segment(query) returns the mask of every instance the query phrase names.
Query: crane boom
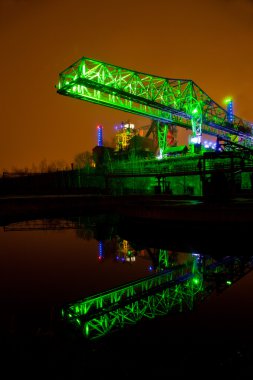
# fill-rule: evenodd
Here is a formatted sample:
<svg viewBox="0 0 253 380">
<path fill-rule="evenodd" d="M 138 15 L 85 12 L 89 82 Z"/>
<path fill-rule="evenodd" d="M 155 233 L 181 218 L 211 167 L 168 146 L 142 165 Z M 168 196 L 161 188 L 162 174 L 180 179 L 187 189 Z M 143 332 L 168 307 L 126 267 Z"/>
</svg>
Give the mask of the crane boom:
<svg viewBox="0 0 253 380">
<path fill-rule="evenodd" d="M 227 110 L 222 107 L 208 96 L 193 80 L 166 78 L 131 70 L 89 58 L 83 57 L 59 74 L 59 81 L 57 86 L 57 93 L 63 95 L 99 104 L 150 118 L 166 124 L 170 124 L 191 129 L 193 136 L 201 137 L 202 133 L 218 136 L 229 141 L 235 141 L 235 137 L 239 144 L 253 149 L 253 124 L 234 115 L 229 116 Z"/>
</svg>

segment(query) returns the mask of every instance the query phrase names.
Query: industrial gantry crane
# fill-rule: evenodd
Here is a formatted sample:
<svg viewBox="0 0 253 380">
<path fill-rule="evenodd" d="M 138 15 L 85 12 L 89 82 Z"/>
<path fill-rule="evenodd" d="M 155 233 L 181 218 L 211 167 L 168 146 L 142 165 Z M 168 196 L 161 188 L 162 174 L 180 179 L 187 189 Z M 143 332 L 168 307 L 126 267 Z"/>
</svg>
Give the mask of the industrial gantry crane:
<svg viewBox="0 0 253 380">
<path fill-rule="evenodd" d="M 171 312 L 175 312 L 180 313 L 187 310 L 192 310 L 215 291 L 220 292 L 225 290 L 250 272 L 253 268 L 252 256 L 248 257 L 229 256 L 216 260 L 208 256 L 204 259 L 200 254 L 192 254 L 192 259 L 183 264 L 171 265 L 166 269 L 157 273 L 103 292 L 92 295 L 73 303 L 67 304 L 60 309 L 61 318 L 74 326 L 81 331 L 84 337 L 91 340 L 99 339 L 114 331 L 117 331 L 129 325 L 133 325 L 145 319 L 148 320 L 167 315 Z"/>
<path fill-rule="evenodd" d="M 209 97 L 194 81 L 185 79 L 174 79 L 161 77 L 127 69 L 100 61 L 83 57 L 59 74 L 59 81 L 56 87 L 59 94 L 106 106 L 147 117 L 155 121 L 158 142 L 161 156 L 167 147 L 167 135 L 170 127 L 181 127 L 192 130 L 192 143 L 201 144 L 202 133 L 215 136 L 228 142 L 236 143 L 239 147 L 253 149 L 253 124 L 239 117 L 232 114 L 229 110 L 222 107 Z"/>
</svg>

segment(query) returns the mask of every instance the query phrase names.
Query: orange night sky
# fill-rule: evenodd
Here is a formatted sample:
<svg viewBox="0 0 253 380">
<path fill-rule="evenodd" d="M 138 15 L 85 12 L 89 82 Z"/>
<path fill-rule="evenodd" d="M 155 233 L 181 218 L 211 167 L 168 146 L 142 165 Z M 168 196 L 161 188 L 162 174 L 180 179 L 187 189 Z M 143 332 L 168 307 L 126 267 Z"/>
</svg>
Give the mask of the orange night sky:
<svg viewBox="0 0 253 380">
<path fill-rule="evenodd" d="M 129 120 L 137 126 L 147 125 L 151 120 L 101 106 L 58 95 L 55 88 L 59 73 L 83 56 L 139 71 L 170 78 L 192 79 L 196 83 L 214 100 L 224 106 L 221 101 L 227 96 L 232 96 L 234 100 L 234 111 L 236 115 L 249 121 L 253 120 L 252 94 L 253 80 L 253 0 L 183 0 L 179 1 L 161 0 L 129 0 L 125 2 L 113 0 L 102 1 L 68 0 L 0 0 L 1 70 L 0 120 L 1 126 L 0 173 L 5 170 L 36 166 L 45 158 L 48 163 L 61 160 L 70 165 L 75 155 L 86 150 L 91 151 L 96 144 L 96 126 L 101 123 L 104 127 L 104 142 L 111 142 L 113 134 L 113 126 L 123 121 Z M 183 141 L 184 133 L 180 133 L 181 143 L 187 143 Z"/>
</svg>

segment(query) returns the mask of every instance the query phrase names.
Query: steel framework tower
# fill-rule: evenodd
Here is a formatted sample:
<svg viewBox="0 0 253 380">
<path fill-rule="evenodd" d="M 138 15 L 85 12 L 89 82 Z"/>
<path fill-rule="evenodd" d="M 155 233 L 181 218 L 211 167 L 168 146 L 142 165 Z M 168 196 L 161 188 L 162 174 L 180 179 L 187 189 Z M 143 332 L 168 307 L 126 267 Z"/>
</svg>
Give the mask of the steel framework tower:
<svg viewBox="0 0 253 380">
<path fill-rule="evenodd" d="M 150 118 L 159 122 L 157 130 L 160 152 L 166 147 L 165 136 L 169 125 L 177 126 L 192 130 L 192 134 L 196 141 L 200 143 L 202 133 L 218 136 L 228 141 L 234 141 L 234 137 L 238 135 L 238 145 L 253 148 L 253 124 L 229 113 L 212 99 L 195 83 L 191 80 L 183 79 L 175 79 L 160 77 L 124 68 L 93 59 L 83 57 L 59 74 L 59 81 L 56 87 L 59 94 L 99 104 Z"/>
</svg>

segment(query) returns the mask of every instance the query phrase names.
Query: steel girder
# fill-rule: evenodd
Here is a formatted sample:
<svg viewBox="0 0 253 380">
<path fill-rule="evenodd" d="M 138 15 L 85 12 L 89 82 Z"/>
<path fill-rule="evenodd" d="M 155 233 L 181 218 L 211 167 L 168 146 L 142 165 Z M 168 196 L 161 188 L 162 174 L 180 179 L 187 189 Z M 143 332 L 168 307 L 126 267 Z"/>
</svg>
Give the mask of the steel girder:
<svg viewBox="0 0 253 380">
<path fill-rule="evenodd" d="M 253 146 L 252 139 L 252 132 L 253 124 L 233 115 L 232 123 L 226 110 L 208 96 L 202 89 L 191 80 L 166 78 L 131 70 L 96 60 L 83 57 L 65 70 L 59 76 L 59 82 L 56 87 L 59 94 L 107 106 L 147 117 L 157 121 L 192 129 L 194 136 L 200 136 L 202 132 L 212 135 L 218 135 L 230 141 L 234 136 L 238 136 L 238 144 L 249 147 Z"/>
<path fill-rule="evenodd" d="M 201 275 L 198 271 L 195 260 L 189 265 L 178 265 L 170 268 L 159 273 L 108 291 L 85 299 L 69 305 L 62 309 L 62 317 L 80 328 L 85 336 L 90 339 L 95 339 L 103 336 L 114 330 L 116 330 L 130 324 L 134 324 L 143 318 L 148 319 L 161 315 L 167 314 L 170 310 L 177 307 L 181 312 L 184 305 L 192 309 L 194 296 L 201 288 L 202 284 Z M 194 277 L 200 280 L 196 282 L 192 281 Z"/>
<path fill-rule="evenodd" d="M 241 257 L 229 256 L 217 261 L 211 258 L 204 258 L 200 255 L 195 255 L 195 258 L 190 265 L 173 267 L 169 270 L 160 273 L 108 291 L 68 305 L 62 309 L 62 317 L 79 328 L 88 339 L 95 339 L 100 338 L 113 331 L 118 330 L 128 325 L 134 324 L 144 318 L 149 319 L 168 314 L 171 310 L 181 312 L 185 309 L 192 310 L 195 305 L 200 301 L 204 299 L 215 290 L 222 291 L 251 271 L 253 267 L 253 257 Z"/>
</svg>

